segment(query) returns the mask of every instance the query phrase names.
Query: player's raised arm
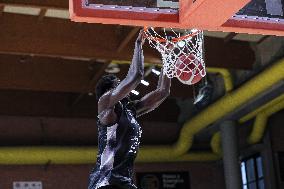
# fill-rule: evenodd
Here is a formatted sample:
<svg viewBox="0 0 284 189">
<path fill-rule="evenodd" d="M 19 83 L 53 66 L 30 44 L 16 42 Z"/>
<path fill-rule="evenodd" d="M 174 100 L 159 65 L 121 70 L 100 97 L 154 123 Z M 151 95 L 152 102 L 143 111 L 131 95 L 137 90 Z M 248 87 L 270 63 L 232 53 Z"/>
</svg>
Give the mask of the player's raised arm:
<svg viewBox="0 0 284 189">
<path fill-rule="evenodd" d="M 161 71 L 161 72 L 156 90 L 153 91 L 149 93 L 139 100 L 136 105 L 137 115 L 138 116 L 145 114 L 153 110 L 159 106 L 169 95 L 170 93 L 171 79 L 169 78 Z"/>
<path fill-rule="evenodd" d="M 127 75 L 125 79 L 124 79 L 120 82 L 118 81 L 116 86 L 111 90 L 103 95 L 100 99 L 99 104 L 103 104 L 103 109 L 112 107 L 120 100 L 126 97 L 132 90 L 136 88 L 136 86 L 140 83 L 142 78 L 143 78 L 144 72 L 144 59 L 142 47 L 144 41 L 143 36 L 143 31 L 141 31 L 135 43 L 135 46 L 133 58 Z"/>
</svg>

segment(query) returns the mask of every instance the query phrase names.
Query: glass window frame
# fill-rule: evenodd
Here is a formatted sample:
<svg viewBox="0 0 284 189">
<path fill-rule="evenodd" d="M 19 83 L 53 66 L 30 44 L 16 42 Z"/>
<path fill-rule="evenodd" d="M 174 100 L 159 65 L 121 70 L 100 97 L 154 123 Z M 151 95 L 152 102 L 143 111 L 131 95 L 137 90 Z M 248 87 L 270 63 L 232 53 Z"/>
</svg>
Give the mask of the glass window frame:
<svg viewBox="0 0 284 189">
<path fill-rule="evenodd" d="M 242 176 L 242 181 L 243 182 L 243 177 L 245 177 L 246 183 L 243 183 L 242 184 L 243 188 L 244 189 L 254 189 L 248 186 L 254 183 L 256 184 L 256 189 L 260 189 L 260 187 L 258 183 L 261 181 L 265 182 L 264 177 L 264 172 L 263 159 L 261 155 L 261 154 L 258 153 L 253 155 L 242 159 L 241 162 L 240 168 Z M 247 162 L 251 160 L 253 160 L 253 169 L 255 177 L 253 180 L 249 180 L 248 177 Z M 261 158 L 260 161 L 261 161 L 262 175 L 259 175 L 259 169 L 261 169 L 257 166 L 260 164 L 257 164 L 257 159 L 258 159 Z M 242 170 L 242 164 L 244 164 L 244 170 Z M 245 171 L 245 175 L 243 175 L 243 171 Z"/>
</svg>

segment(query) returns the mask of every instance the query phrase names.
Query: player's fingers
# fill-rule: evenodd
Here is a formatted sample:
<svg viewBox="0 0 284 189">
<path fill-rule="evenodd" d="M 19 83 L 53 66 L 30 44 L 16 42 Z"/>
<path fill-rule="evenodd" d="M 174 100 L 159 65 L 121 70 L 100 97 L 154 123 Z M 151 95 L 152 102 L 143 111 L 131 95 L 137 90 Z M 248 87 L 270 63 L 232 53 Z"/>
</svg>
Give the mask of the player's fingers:
<svg viewBox="0 0 284 189">
<path fill-rule="evenodd" d="M 138 35 L 137 40 L 139 42 L 143 41 L 142 40 L 142 34 L 141 29 Z"/>
<path fill-rule="evenodd" d="M 144 44 L 145 40 L 145 34 L 143 29 L 141 29 L 138 35 L 136 42 L 141 44 L 142 46 Z"/>
</svg>

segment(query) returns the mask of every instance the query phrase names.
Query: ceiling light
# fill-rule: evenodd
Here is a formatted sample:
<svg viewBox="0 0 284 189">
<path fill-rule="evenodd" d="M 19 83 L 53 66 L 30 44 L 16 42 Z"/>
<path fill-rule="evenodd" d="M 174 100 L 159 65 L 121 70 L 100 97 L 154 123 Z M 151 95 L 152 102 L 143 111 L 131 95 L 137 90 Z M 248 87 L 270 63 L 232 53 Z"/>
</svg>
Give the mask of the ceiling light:
<svg viewBox="0 0 284 189">
<path fill-rule="evenodd" d="M 160 71 L 156 70 L 157 69 L 152 69 L 152 72 L 157 75 L 159 76 L 160 75 Z"/>
<path fill-rule="evenodd" d="M 133 93 L 135 95 L 139 95 L 139 92 L 135 90 L 132 90 L 131 93 Z"/>
<path fill-rule="evenodd" d="M 113 74 L 119 73 L 120 71 L 119 65 L 114 63 L 110 63 L 106 69 L 105 68 L 105 72 Z"/>
<path fill-rule="evenodd" d="M 32 15 L 36 16 L 39 15 L 40 9 L 40 8 L 27 7 L 19 6 L 11 6 L 7 5 L 9 6 L 4 6 L 4 10 L 2 11 L 9 13 L 23 14 L 28 15 Z"/>
<path fill-rule="evenodd" d="M 146 86 L 149 86 L 149 82 L 145 81 L 146 80 L 141 80 L 141 83 Z"/>
<path fill-rule="evenodd" d="M 64 19 L 70 19 L 69 11 L 67 10 L 50 9 L 49 9 L 48 9 L 45 15 L 47 17 L 59 18 Z"/>
</svg>

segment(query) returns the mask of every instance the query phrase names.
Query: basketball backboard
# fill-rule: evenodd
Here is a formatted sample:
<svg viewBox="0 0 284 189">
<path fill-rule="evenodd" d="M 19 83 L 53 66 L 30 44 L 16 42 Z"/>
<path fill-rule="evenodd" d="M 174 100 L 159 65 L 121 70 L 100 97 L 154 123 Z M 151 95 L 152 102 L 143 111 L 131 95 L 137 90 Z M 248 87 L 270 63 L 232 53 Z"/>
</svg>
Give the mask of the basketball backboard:
<svg viewBox="0 0 284 189">
<path fill-rule="evenodd" d="M 174 28 L 195 28 L 212 31 L 220 31 L 255 34 L 275 35 L 284 36 L 284 18 L 283 14 L 284 0 L 197 0 L 70 0 L 70 15 L 72 20 L 78 22 L 128 25 L 139 26 L 146 26 Z"/>
</svg>

